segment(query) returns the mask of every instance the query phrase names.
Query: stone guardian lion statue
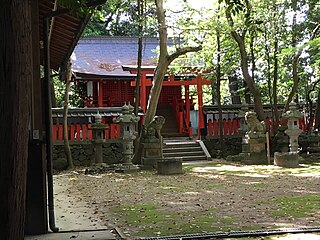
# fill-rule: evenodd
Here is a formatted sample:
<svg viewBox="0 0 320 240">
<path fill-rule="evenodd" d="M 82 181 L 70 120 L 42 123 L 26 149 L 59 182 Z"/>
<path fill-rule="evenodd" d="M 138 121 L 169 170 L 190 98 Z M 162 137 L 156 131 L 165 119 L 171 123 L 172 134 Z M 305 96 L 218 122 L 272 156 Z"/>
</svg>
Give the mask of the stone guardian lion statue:
<svg viewBox="0 0 320 240">
<path fill-rule="evenodd" d="M 246 112 L 245 116 L 245 120 L 247 124 L 248 128 L 247 134 L 251 135 L 252 134 L 257 134 L 259 133 L 264 134 L 266 130 L 265 124 L 263 121 L 259 122 L 257 118 L 257 114 L 255 112 L 249 111 L 250 112 Z"/>
</svg>

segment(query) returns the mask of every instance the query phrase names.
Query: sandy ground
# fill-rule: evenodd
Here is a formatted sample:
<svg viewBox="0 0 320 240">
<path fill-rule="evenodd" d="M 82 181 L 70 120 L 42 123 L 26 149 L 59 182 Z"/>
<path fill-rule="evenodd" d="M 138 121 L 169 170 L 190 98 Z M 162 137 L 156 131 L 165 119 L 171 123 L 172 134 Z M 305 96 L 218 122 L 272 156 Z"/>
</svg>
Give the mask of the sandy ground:
<svg viewBox="0 0 320 240">
<path fill-rule="evenodd" d="M 312 208 L 304 217 L 296 216 L 294 208 L 301 212 L 307 203 L 300 202 L 292 208 L 293 213 L 285 216 L 274 216 L 275 212 L 282 209 L 281 204 L 274 199 L 289 197 L 318 196 L 320 192 L 320 166 L 304 166 L 294 169 L 284 169 L 272 166 L 245 166 L 225 164 L 222 162 L 215 161 L 208 163 L 191 163 L 185 166 L 185 173 L 181 175 L 169 176 L 161 176 L 153 172 L 141 172 L 134 174 L 105 173 L 101 174 L 85 175 L 83 169 L 71 172 L 61 173 L 55 176 L 55 188 L 57 216 L 57 223 L 67 227 L 66 223 L 71 221 L 65 217 L 70 215 L 77 227 L 86 222 L 85 227 L 95 228 L 106 227 L 110 229 L 119 228 L 129 237 L 152 235 L 162 235 L 162 227 L 169 228 L 164 232 L 172 234 L 199 232 L 211 230 L 213 232 L 218 231 L 277 228 L 282 227 L 301 227 L 320 226 L 320 208 Z M 179 220 L 170 218 L 164 221 L 146 222 L 140 212 L 147 211 L 143 206 L 149 205 L 156 206 L 157 211 L 179 216 Z M 136 220 L 128 219 L 128 208 L 137 206 L 141 208 Z M 79 206 L 77 214 L 73 216 L 66 206 L 75 204 Z M 204 224 L 199 220 L 205 218 L 213 221 Z M 318 201 L 320 206 L 319 197 L 309 201 Z M 189 222 L 190 228 L 185 227 Z M 186 223 L 183 228 L 181 222 Z"/>
</svg>

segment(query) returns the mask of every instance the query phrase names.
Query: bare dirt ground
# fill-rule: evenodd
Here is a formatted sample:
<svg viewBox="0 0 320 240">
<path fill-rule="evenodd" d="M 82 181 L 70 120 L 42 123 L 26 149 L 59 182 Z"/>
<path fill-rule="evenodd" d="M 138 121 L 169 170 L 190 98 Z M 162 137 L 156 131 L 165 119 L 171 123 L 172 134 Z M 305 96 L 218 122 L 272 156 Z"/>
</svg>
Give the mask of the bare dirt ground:
<svg viewBox="0 0 320 240">
<path fill-rule="evenodd" d="M 109 173 L 85 175 L 83 169 L 78 169 L 77 171 L 59 174 L 59 183 L 64 182 L 69 184 L 68 194 L 72 195 L 77 201 L 85 202 L 91 209 L 91 213 L 110 229 L 118 227 L 130 238 L 139 237 L 208 232 L 235 230 L 264 229 L 286 227 L 320 226 L 320 164 L 302 165 L 298 168 L 286 169 L 273 166 L 248 166 L 226 163 L 222 161 L 217 160 L 210 162 L 193 162 L 184 164 L 184 174 L 171 176 L 161 176 L 151 171 L 142 171 L 138 173 L 130 174 Z"/>
</svg>

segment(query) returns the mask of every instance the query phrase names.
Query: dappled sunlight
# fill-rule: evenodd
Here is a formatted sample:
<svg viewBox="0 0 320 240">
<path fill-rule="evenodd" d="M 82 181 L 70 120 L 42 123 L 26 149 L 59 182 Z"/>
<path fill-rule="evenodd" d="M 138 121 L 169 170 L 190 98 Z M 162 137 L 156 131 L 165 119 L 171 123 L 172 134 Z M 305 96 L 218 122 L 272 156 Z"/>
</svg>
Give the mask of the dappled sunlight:
<svg viewBox="0 0 320 240">
<path fill-rule="evenodd" d="M 286 240 L 320 240 L 320 236 L 316 234 L 307 233 L 309 234 L 301 233 L 299 233 L 301 234 L 290 234 L 285 236 L 271 237 L 271 239 Z"/>
<path fill-rule="evenodd" d="M 204 173 L 199 174 L 199 172 L 197 173 L 190 173 L 190 175 L 202 178 L 211 179 L 218 179 L 225 180 L 226 178 L 227 177 L 219 174 L 219 175 L 214 174 L 216 175 L 213 175 L 213 173 L 207 174 L 202 174 Z"/>
<path fill-rule="evenodd" d="M 103 176 L 101 175 L 93 175 L 87 174 L 89 175 L 85 175 L 91 178 L 103 178 Z"/>
<path fill-rule="evenodd" d="M 304 189 L 293 189 L 292 192 L 306 194 L 319 194 L 320 192 L 319 193 L 320 189 L 320 185 L 319 187 L 319 191 L 312 191 Z"/>
<path fill-rule="evenodd" d="M 72 174 L 63 178 L 74 180 L 68 182 L 74 186 L 76 196 L 87 201 L 89 206 L 96 212 L 106 224 L 114 224 L 124 226 L 132 232 L 147 229 L 152 225 L 152 232 L 169 232 L 173 234 L 182 232 L 186 233 L 208 231 L 219 231 L 279 228 L 284 228 L 319 225 L 319 212 L 317 207 L 319 183 L 315 177 L 318 173 L 320 166 L 310 165 L 302 165 L 298 168 L 288 169 L 275 166 L 259 165 L 242 165 L 235 163 L 199 162 L 193 162 L 189 164 L 183 164 L 184 174 L 166 176 L 157 174 L 153 171 L 142 171 L 136 174 L 121 174 L 109 173 L 93 175 Z M 311 177 L 303 177 L 307 173 L 315 174 Z M 300 205 L 305 201 L 309 203 Z"/>
<path fill-rule="evenodd" d="M 275 175 L 288 175 L 304 177 L 313 177 L 320 178 L 320 166 L 314 165 L 300 164 L 298 168 L 284 168 L 272 165 L 251 165 L 217 164 L 213 167 L 211 162 L 207 164 L 201 163 L 198 167 L 195 163 L 190 170 L 191 172 L 200 174 L 207 173 L 223 175 L 229 175 L 249 177 L 263 178 L 268 177 Z M 207 177 L 211 178 L 213 177 L 208 174 L 201 177 Z"/>
<path fill-rule="evenodd" d="M 190 192 L 185 192 L 182 194 L 186 195 L 190 195 L 195 196 L 200 194 L 200 192 L 196 192 L 188 191 Z"/>
</svg>

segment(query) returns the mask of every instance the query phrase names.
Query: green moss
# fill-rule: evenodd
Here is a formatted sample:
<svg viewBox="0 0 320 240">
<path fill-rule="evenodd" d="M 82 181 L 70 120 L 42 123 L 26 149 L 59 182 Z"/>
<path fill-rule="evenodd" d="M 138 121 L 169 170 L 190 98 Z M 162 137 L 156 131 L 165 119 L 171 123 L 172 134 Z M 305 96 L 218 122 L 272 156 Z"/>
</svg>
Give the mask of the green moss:
<svg viewBox="0 0 320 240">
<path fill-rule="evenodd" d="M 267 188 L 267 184 L 260 182 L 258 183 L 254 183 L 253 185 L 255 189 L 263 189 Z"/>
<path fill-rule="evenodd" d="M 157 209 L 155 205 L 151 204 L 140 204 L 136 205 L 127 205 L 118 207 L 113 209 L 113 213 L 120 215 L 124 222 L 122 223 L 137 227 L 137 232 L 133 235 L 139 236 L 172 235 L 184 233 L 183 234 L 204 232 L 227 231 L 235 227 L 233 218 L 229 216 L 225 216 L 221 218 L 217 218 L 215 214 L 215 209 L 207 209 L 203 214 L 199 215 L 199 212 L 195 211 L 179 212 L 173 212 L 161 209 Z"/>
<path fill-rule="evenodd" d="M 153 204 L 138 204 L 134 205 L 127 205 L 119 207 L 113 209 L 114 212 L 119 214 L 123 216 L 125 219 L 126 224 L 135 225 L 162 223 L 168 223 L 174 221 L 178 219 L 178 215 L 175 213 L 173 213 L 165 211 L 158 210 Z"/>
<path fill-rule="evenodd" d="M 306 196 L 286 197 L 274 199 L 271 201 L 280 205 L 279 206 L 278 209 L 272 212 L 273 217 L 303 217 L 307 216 L 311 213 L 315 212 L 319 209 L 320 203 L 320 195 L 304 195 Z"/>
</svg>

